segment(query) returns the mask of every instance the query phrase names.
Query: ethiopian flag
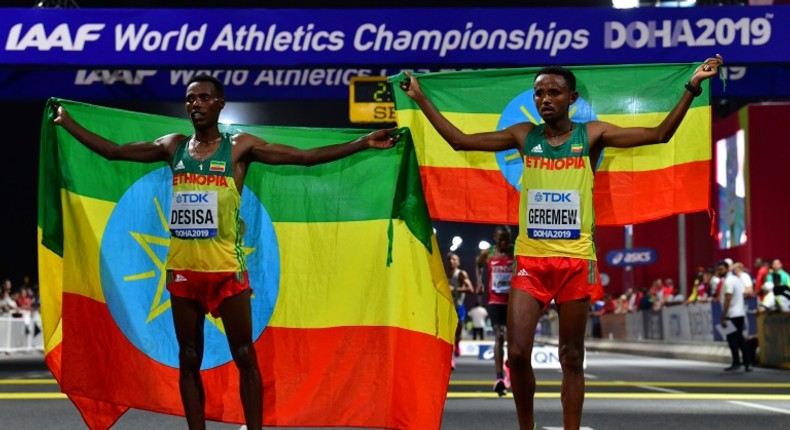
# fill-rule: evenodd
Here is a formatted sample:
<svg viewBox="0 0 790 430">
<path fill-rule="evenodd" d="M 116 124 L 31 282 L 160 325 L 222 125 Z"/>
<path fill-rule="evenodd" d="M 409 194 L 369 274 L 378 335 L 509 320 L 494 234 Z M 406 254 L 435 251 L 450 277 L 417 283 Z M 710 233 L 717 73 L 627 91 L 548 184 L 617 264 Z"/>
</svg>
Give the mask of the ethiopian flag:
<svg viewBox="0 0 790 430">
<path fill-rule="evenodd" d="M 677 214 L 708 210 L 710 191 L 711 121 L 708 87 L 704 83 L 702 96 L 696 98 L 673 138 L 668 143 L 628 149 L 606 148 L 595 175 L 594 201 L 597 225 L 622 225 L 642 222 Z M 418 161 L 431 218 L 452 221 L 518 224 L 518 210 L 523 162 L 517 150 L 495 152 L 455 151 L 441 138 L 416 105 L 397 85 L 407 76 L 401 74 L 388 78 L 394 87 L 398 125 L 411 128 L 417 151 Z M 624 127 L 656 127 L 677 103 L 697 65 L 633 65 L 569 67 L 576 75 L 579 98 L 570 108 L 570 117 L 575 122 L 604 121 Z M 533 83 L 537 67 L 417 74 L 423 91 L 449 120 L 465 133 L 473 133 L 500 130 L 517 123 L 528 121 L 538 125 L 542 120 L 533 101 Z"/>
<path fill-rule="evenodd" d="M 244 238 L 252 287 L 253 336 L 264 381 L 264 423 L 268 426 L 337 426 L 403 429 L 439 429 L 446 396 L 456 316 L 422 192 L 413 146 L 408 130 L 403 130 L 402 140 L 393 149 L 364 151 L 335 162 L 312 167 L 251 165 L 242 194 L 242 214 L 247 226 Z M 39 265 L 47 365 L 92 429 L 108 429 L 129 407 L 183 416 L 178 387 L 178 352 L 164 270 L 169 237 L 167 220 L 173 179 L 168 165 L 105 161 L 51 122 L 52 103 L 63 104 L 75 120 L 96 133 L 117 142 L 148 141 L 171 132 L 192 133 L 187 120 L 105 108 L 66 100 L 50 100 L 42 122 L 39 200 Z M 237 375 L 220 321 L 207 316 L 205 327 L 205 354 L 201 370 L 205 387 L 207 420 L 243 423 Z M 368 131 L 228 125 L 226 132 L 245 131 L 271 141 L 306 148 L 353 140 Z"/>
</svg>

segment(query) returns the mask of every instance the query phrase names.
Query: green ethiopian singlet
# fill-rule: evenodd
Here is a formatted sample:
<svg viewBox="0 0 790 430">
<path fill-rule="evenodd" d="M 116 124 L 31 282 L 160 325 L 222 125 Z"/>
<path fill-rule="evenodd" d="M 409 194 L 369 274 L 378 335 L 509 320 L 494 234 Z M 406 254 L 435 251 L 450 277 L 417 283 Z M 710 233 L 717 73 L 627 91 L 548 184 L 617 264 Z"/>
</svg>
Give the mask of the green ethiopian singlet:
<svg viewBox="0 0 790 430">
<path fill-rule="evenodd" d="M 573 131 L 567 141 L 556 147 L 549 145 L 544 136 L 545 124 L 538 125 L 528 134 L 523 151 L 524 166 L 520 199 L 519 232 L 516 241 L 515 255 L 534 257 L 569 257 L 592 260 L 597 259 L 593 242 L 594 216 L 592 197 L 594 176 L 589 156 L 589 146 L 585 123 L 573 123 Z"/>
<path fill-rule="evenodd" d="M 169 218 L 171 238 L 166 265 L 168 270 L 186 270 L 202 272 L 237 272 L 246 270 L 245 254 L 242 243 L 243 233 L 243 222 L 240 217 L 240 203 L 241 199 L 232 174 L 233 168 L 232 164 L 230 135 L 224 134 L 221 143 L 212 157 L 202 162 L 194 159 L 189 155 L 187 147 L 189 138 L 180 143 L 176 150 L 171 168 L 173 173 L 173 193 Z"/>
</svg>

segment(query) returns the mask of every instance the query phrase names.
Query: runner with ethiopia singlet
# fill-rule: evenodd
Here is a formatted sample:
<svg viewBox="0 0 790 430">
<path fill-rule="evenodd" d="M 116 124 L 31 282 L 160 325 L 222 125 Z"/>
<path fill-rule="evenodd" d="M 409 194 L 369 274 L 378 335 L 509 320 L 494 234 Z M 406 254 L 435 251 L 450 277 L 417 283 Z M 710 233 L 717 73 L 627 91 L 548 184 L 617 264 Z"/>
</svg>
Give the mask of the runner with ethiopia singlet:
<svg viewBox="0 0 790 430">
<path fill-rule="evenodd" d="M 605 147 L 627 148 L 667 142 L 671 139 L 687 112 L 694 98 L 702 94 L 701 82 L 715 75 L 724 60 L 718 54 L 697 67 L 684 88 L 670 90 L 682 92 L 681 99 L 657 127 L 623 127 L 600 121 L 590 121 L 586 125 L 570 121 L 569 108 L 579 98 L 575 75 L 565 67 L 553 66 L 538 69 L 533 82 L 533 100 L 542 120 L 540 125 L 524 121 L 496 131 L 467 134 L 461 131 L 443 115 L 423 92 L 418 79 L 407 72 L 399 87 L 414 101 L 442 138 L 457 151 L 485 151 L 496 152 L 518 149 L 524 161 L 520 208 L 520 227 L 515 249 L 516 261 L 509 297 L 507 327 L 508 364 L 520 430 L 536 429 L 534 418 L 535 375 L 531 363 L 532 348 L 539 316 L 552 299 L 557 303 L 559 319 L 559 351 L 562 374 L 561 398 L 563 413 L 563 429 L 580 429 L 584 397 L 584 338 L 591 300 L 600 294 L 593 237 L 594 216 L 592 204 L 593 171 Z"/>
<path fill-rule="evenodd" d="M 244 229 L 240 214 L 240 195 L 250 163 L 283 164 L 309 166 L 336 160 L 369 148 L 390 149 L 399 139 L 394 128 L 375 131 L 352 141 L 305 150 L 282 144 L 270 143 L 248 133 L 224 134 L 219 131 L 219 117 L 226 104 L 224 84 L 212 75 L 198 74 L 188 80 L 184 102 L 195 133 L 189 136 L 173 132 L 155 140 L 118 144 L 86 129 L 71 117 L 63 106 L 55 106 L 54 121 L 89 149 L 108 160 L 130 161 L 146 163 L 167 162 L 173 171 L 173 194 L 168 222 L 171 236 L 166 262 L 168 291 L 179 353 L 179 390 L 189 430 L 205 430 L 205 395 L 200 371 L 204 350 L 204 323 L 206 312 L 221 318 L 233 360 L 239 372 L 239 393 L 247 429 L 261 428 L 263 420 L 263 384 L 252 335 L 251 293 L 242 241 Z"/>
<path fill-rule="evenodd" d="M 224 299 L 235 295 L 247 289 L 249 285 L 245 254 L 243 247 L 244 224 L 240 216 L 241 198 L 231 172 L 232 163 L 230 134 L 221 134 L 219 146 L 212 156 L 200 161 L 189 155 L 188 148 L 191 138 L 183 140 L 176 148 L 171 167 L 173 174 L 173 192 L 170 215 L 171 240 L 166 261 L 168 291 L 179 297 L 185 297 L 201 302 L 204 308 L 215 317 L 220 317 L 218 308 Z"/>
</svg>

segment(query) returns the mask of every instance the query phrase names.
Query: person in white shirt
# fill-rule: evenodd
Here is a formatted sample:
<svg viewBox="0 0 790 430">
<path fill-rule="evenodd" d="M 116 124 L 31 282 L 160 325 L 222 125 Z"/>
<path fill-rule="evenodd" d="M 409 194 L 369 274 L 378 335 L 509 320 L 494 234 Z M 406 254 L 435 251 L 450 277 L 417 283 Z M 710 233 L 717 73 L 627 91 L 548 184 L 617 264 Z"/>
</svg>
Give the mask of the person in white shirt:
<svg viewBox="0 0 790 430">
<path fill-rule="evenodd" d="M 740 262 L 735 262 L 732 266 L 733 273 L 740 277 L 744 284 L 744 297 L 751 297 L 755 295 L 754 288 L 754 283 L 751 274 L 746 271 L 744 265 Z"/>
<path fill-rule="evenodd" d="M 725 261 L 720 261 L 717 266 L 717 275 L 722 278 L 722 298 L 721 296 L 722 309 L 721 326 L 727 328 L 731 323 L 735 330 L 727 334 L 726 338 L 732 354 L 732 365 L 724 369 L 726 371 L 732 371 L 740 369 L 743 362 L 746 372 L 751 371 L 751 365 L 752 361 L 749 356 L 743 332 L 744 328 L 746 311 L 744 300 L 744 292 L 745 286 L 741 277 L 736 273 L 729 271 L 729 264 Z M 743 358 L 741 361 L 741 354 Z"/>
<path fill-rule="evenodd" d="M 488 312 L 485 307 L 484 307 L 478 303 L 478 304 L 469 311 L 467 315 L 471 318 L 472 326 L 472 330 L 473 340 L 478 340 L 476 339 L 484 340 L 485 334 L 486 321 L 488 317 Z"/>
</svg>

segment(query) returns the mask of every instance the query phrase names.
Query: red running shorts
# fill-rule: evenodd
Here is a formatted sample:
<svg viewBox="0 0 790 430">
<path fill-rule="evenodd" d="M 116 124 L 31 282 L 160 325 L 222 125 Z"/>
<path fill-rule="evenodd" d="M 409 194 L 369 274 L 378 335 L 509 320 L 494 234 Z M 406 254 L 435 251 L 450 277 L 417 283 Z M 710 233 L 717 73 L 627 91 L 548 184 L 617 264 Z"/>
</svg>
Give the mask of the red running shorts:
<svg viewBox="0 0 790 430">
<path fill-rule="evenodd" d="M 181 270 L 168 270 L 167 289 L 173 296 L 199 301 L 207 311 L 215 318 L 219 318 L 218 308 L 223 301 L 250 288 L 247 271 L 239 272 L 200 272 Z"/>
</svg>

